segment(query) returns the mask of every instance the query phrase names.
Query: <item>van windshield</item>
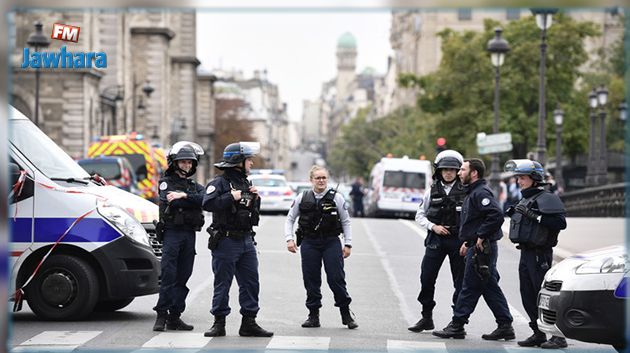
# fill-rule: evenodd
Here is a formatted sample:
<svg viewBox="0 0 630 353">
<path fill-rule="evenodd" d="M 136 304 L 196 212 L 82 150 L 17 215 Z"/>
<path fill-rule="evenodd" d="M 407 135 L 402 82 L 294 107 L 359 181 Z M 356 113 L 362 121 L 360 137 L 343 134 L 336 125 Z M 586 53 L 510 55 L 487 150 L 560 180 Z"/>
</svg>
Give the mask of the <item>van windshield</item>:
<svg viewBox="0 0 630 353">
<path fill-rule="evenodd" d="M 423 173 L 417 173 L 398 171 L 386 171 L 384 177 L 383 186 L 388 187 L 405 188 L 409 188 L 424 189 L 425 187 L 426 175 Z"/>
<path fill-rule="evenodd" d="M 46 176 L 50 178 L 74 178 L 76 179 L 89 178 L 87 172 L 83 169 L 54 142 L 29 120 L 11 120 L 10 142 L 41 172 Z"/>
<path fill-rule="evenodd" d="M 98 174 L 107 180 L 112 180 L 121 178 L 121 170 L 119 164 L 114 160 L 107 161 L 99 160 L 85 160 L 79 161 L 79 165 L 81 165 L 90 175 L 94 174 Z"/>
</svg>

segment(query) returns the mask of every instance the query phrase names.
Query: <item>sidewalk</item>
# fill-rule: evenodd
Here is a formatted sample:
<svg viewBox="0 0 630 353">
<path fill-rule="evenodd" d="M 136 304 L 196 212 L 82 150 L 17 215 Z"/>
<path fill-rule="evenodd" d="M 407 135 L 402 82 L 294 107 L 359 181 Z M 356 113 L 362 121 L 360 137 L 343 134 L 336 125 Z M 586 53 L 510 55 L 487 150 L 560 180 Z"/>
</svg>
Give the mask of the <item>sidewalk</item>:
<svg viewBox="0 0 630 353">
<path fill-rule="evenodd" d="M 625 241 L 626 218 L 597 218 L 567 217 L 567 229 L 560 232 L 559 237 L 558 244 L 554 249 L 554 259 L 560 260 L 575 254 L 605 247 L 617 245 L 624 245 Z M 502 227 L 504 234 L 504 239 L 509 242 L 508 232 L 509 233 L 510 218 L 506 218 Z"/>
</svg>

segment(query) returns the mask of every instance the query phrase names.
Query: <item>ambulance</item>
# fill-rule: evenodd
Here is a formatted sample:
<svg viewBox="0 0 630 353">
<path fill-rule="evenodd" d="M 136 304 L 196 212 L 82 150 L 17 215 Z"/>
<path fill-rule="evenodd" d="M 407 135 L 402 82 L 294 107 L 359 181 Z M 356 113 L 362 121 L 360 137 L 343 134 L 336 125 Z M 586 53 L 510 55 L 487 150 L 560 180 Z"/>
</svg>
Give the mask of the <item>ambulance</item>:
<svg viewBox="0 0 630 353">
<path fill-rule="evenodd" d="M 120 135 L 102 136 L 95 142 L 90 145 L 87 156 L 89 158 L 95 158 L 105 156 L 117 156 L 126 157 L 130 162 L 138 180 L 138 188 L 142 197 L 156 203 L 158 198 L 158 180 L 163 171 L 167 168 L 167 164 L 164 150 L 156 146 L 152 146 L 145 140 L 143 135 L 133 132 L 131 134 L 125 135 Z"/>
<path fill-rule="evenodd" d="M 430 162 L 426 160 L 410 159 L 406 155 L 402 158 L 384 157 L 372 168 L 368 185 L 368 193 L 367 216 L 372 217 L 390 217 L 413 218 L 424 196 L 425 191 L 430 187 L 432 171 Z"/>
<path fill-rule="evenodd" d="M 149 201 L 114 187 L 92 177 L 26 117 L 10 106 L 9 125 L 9 164 L 10 182 L 9 199 L 10 259 L 9 263 L 11 295 L 15 311 L 19 311 L 24 301 L 39 318 L 47 320 L 80 320 L 94 311 L 113 311 L 127 306 L 135 297 L 157 293 L 159 288 L 161 244 L 155 241 L 153 221 L 158 218 L 158 207 Z"/>
</svg>

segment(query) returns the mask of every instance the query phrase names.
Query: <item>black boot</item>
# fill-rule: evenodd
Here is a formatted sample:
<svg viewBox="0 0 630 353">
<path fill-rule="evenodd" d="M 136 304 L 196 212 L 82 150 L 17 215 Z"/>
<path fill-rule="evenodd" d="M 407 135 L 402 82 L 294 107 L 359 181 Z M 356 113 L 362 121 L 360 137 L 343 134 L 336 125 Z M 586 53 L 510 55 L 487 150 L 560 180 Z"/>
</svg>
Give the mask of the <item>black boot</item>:
<svg viewBox="0 0 630 353">
<path fill-rule="evenodd" d="M 501 339 L 510 340 L 515 338 L 515 333 L 511 323 L 502 323 L 504 324 L 499 324 L 497 329 L 495 329 L 492 333 L 488 334 L 484 334 L 480 337 L 485 340 L 499 340 Z"/>
<path fill-rule="evenodd" d="M 243 316 L 241 326 L 239 330 L 239 335 L 247 337 L 269 337 L 273 336 L 273 332 L 266 331 L 257 324 L 254 317 L 247 316 Z"/>
<path fill-rule="evenodd" d="M 301 326 L 305 328 L 307 328 L 320 327 L 319 314 L 319 309 L 311 309 L 310 308 L 308 317 Z"/>
<path fill-rule="evenodd" d="M 431 316 L 426 316 L 422 315 L 424 316 L 414 325 L 410 327 L 408 327 L 408 330 L 414 332 L 421 332 L 425 330 L 433 330 L 434 328 L 434 324 Z"/>
<path fill-rule="evenodd" d="M 166 312 L 158 312 L 156 320 L 153 327 L 153 331 L 164 331 L 166 330 L 166 326 L 167 314 Z"/>
<path fill-rule="evenodd" d="M 547 341 L 546 336 L 542 331 L 541 332 L 535 322 L 530 322 L 529 325 L 532 329 L 534 333 L 526 339 L 522 341 L 517 342 L 518 345 L 524 347 L 530 347 L 539 346 L 543 343 Z"/>
<path fill-rule="evenodd" d="M 342 324 L 347 326 L 350 329 L 354 329 L 358 327 L 358 324 L 355 322 L 353 312 L 352 314 L 349 308 L 350 307 L 341 307 L 340 310 L 341 315 L 342 319 Z"/>
<path fill-rule="evenodd" d="M 540 347 L 546 349 L 556 349 L 565 348 L 567 347 L 567 343 L 565 338 L 557 336 L 552 336 L 548 341 L 541 344 Z"/>
<path fill-rule="evenodd" d="M 169 314 L 167 317 L 166 324 L 166 328 L 169 330 L 179 330 L 190 331 L 194 329 L 193 325 L 189 325 L 182 321 L 180 317 L 180 314 Z"/>
<path fill-rule="evenodd" d="M 226 334 L 225 327 L 226 323 L 225 316 L 220 316 L 216 315 L 215 318 L 213 325 L 209 330 L 204 333 L 205 338 L 206 337 L 214 337 L 225 336 Z"/>
<path fill-rule="evenodd" d="M 452 321 L 441 331 L 434 331 L 431 333 L 435 336 L 443 338 L 450 338 L 461 339 L 465 338 L 466 333 L 463 323 L 454 321 Z"/>
</svg>

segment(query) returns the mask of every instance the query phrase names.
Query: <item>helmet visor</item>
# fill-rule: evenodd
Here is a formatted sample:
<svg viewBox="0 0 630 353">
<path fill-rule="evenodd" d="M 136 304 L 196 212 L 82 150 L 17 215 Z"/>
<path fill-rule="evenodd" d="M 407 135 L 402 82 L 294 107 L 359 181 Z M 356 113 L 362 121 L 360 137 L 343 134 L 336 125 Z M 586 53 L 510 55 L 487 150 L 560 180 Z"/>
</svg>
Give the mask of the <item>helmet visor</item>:
<svg viewBox="0 0 630 353">
<path fill-rule="evenodd" d="M 250 157 L 254 156 L 260 153 L 260 143 L 258 142 L 240 142 L 240 144 L 241 154 L 247 158 Z"/>
<path fill-rule="evenodd" d="M 187 146 L 193 149 L 195 153 L 199 156 L 204 154 L 204 151 L 202 147 L 196 143 L 187 141 L 179 141 L 172 146 L 169 152 L 169 155 L 176 155 L 183 147 L 187 147 Z"/>
</svg>

